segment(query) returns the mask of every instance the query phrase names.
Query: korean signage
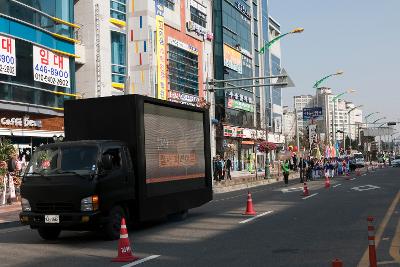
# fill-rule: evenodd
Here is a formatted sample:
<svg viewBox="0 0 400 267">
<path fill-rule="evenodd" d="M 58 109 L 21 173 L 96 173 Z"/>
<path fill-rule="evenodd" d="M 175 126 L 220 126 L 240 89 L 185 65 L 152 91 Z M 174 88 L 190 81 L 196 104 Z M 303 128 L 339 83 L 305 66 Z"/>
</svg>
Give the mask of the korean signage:
<svg viewBox="0 0 400 267">
<path fill-rule="evenodd" d="M 241 94 L 235 93 L 232 91 L 228 91 L 226 92 L 226 96 L 228 99 L 227 104 L 228 108 L 230 108 L 248 111 L 248 112 L 252 112 L 254 111 L 253 100 L 252 98 Z"/>
<path fill-rule="evenodd" d="M 42 128 L 42 121 L 40 120 L 32 120 L 28 118 L 30 117 L 17 118 L 11 117 L 13 118 L 2 117 L 0 120 L 0 124 L 3 126 L 10 126 L 19 127 L 24 128 L 22 127 L 29 128 Z"/>
<path fill-rule="evenodd" d="M 182 42 L 171 37 L 168 37 L 168 44 L 170 44 L 186 51 L 194 54 L 198 55 L 198 50 L 197 48 L 193 46 Z"/>
<path fill-rule="evenodd" d="M 238 1 L 236 1 L 235 4 L 235 6 L 237 9 L 238 10 L 242 13 L 242 16 L 243 14 L 246 18 L 251 19 L 251 16 L 247 8 L 242 4 Z"/>
<path fill-rule="evenodd" d="M 194 106 L 198 106 L 200 98 L 198 96 L 194 95 L 186 94 L 178 91 L 170 90 L 168 92 L 168 100 L 172 102 L 175 102 L 188 105 Z"/>
<path fill-rule="evenodd" d="M 48 50 L 37 46 L 33 46 L 33 62 L 34 80 L 40 82 L 49 84 L 57 86 L 69 88 L 70 86 L 70 73 L 69 58 L 52 52 Z"/>
<path fill-rule="evenodd" d="M 249 112 L 254 112 L 254 106 L 251 104 L 247 103 L 232 99 L 228 99 L 228 103 L 227 104 L 228 108 L 243 110 Z"/>
<path fill-rule="evenodd" d="M 0 35 L 0 74 L 10 75 L 12 76 L 16 76 L 16 62 L 15 43 L 15 39 Z"/>
<path fill-rule="evenodd" d="M 282 133 L 282 117 L 275 117 L 274 119 L 273 117 L 274 127 L 274 132 L 277 133 Z"/>
<path fill-rule="evenodd" d="M 311 119 L 318 120 L 322 120 L 323 118 L 323 116 L 322 107 L 316 107 L 312 108 L 303 108 L 303 120 L 306 121 Z"/>
<path fill-rule="evenodd" d="M 314 143 L 317 143 L 318 139 L 317 138 L 317 126 L 316 124 L 312 124 L 308 126 L 309 136 L 309 141 L 310 145 Z"/>
<path fill-rule="evenodd" d="M 225 66 L 239 73 L 240 74 L 242 74 L 242 54 L 229 46 L 225 44 L 224 45 L 224 66 Z"/>
<path fill-rule="evenodd" d="M 224 127 L 224 136 L 227 137 L 239 138 L 252 139 L 266 140 L 266 132 L 263 130 L 259 130 L 244 128 L 226 125 Z"/>
<path fill-rule="evenodd" d="M 156 40 L 157 62 L 157 79 L 158 87 L 157 85 L 158 90 L 157 99 L 167 100 L 166 77 L 166 72 L 165 53 L 166 55 L 165 48 L 165 44 L 164 21 L 164 6 L 160 3 L 161 1 L 156 0 Z"/>
</svg>

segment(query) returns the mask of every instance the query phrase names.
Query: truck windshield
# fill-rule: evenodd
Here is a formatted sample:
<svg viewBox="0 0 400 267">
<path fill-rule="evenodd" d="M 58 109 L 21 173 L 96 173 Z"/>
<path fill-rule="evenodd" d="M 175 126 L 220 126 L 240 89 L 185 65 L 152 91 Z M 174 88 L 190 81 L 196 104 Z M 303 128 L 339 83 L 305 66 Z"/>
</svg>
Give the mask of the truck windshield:
<svg viewBox="0 0 400 267">
<path fill-rule="evenodd" d="M 73 147 L 58 147 L 41 149 L 39 148 L 34 154 L 26 170 L 25 175 L 29 176 L 40 175 L 42 176 L 58 174 L 74 174 L 81 175 L 90 174 L 95 171 L 97 164 L 97 158 L 98 148 L 95 146 L 75 146 Z"/>
</svg>

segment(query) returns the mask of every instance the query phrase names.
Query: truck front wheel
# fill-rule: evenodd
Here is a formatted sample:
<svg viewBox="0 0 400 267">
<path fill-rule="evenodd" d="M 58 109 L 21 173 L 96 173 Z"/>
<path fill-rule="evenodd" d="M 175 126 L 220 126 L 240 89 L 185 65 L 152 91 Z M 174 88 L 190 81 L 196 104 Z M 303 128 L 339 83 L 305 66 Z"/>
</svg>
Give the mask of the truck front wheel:
<svg viewBox="0 0 400 267">
<path fill-rule="evenodd" d="M 108 240 L 115 240 L 119 239 L 120 235 L 121 221 L 124 217 L 126 221 L 128 219 L 125 217 L 125 213 L 122 207 L 120 206 L 114 206 L 111 210 L 106 224 L 104 226 L 104 230 L 105 238 Z"/>
<path fill-rule="evenodd" d="M 57 228 L 43 227 L 42 228 L 38 228 L 38 232 L 41 237 L 46 240 L 56 240 L 59 236 L 61 232 L 61 229 Z"/>
</svg>

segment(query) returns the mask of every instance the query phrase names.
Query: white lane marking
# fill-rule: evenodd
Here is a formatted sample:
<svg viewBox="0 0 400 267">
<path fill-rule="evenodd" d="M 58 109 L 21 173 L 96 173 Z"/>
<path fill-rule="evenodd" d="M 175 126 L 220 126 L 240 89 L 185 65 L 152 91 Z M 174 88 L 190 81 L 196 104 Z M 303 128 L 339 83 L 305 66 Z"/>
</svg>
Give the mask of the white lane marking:
<svg viewBox="0 0 400 267">
<path fill-rule="evenodd" d="M 281 190 L 282 193 L 287 193 L 301 191 L 304 189 L 302 187 L 298 187 L 296 188 L 286 188 Z"/>
<path fill-rule="evenodd" d="M 20 226 L 16 227 L 2 229 L 0 230 L 0 234 L 2 234 L 16 232 L 30 229 L 30 227 L 28 226 Z"/>
<path fill-rule="evenodd" d="M 122 267 L 129 267 L 141 264 L 141 263 L 157 258 L 161 256 L 159 255 L 151 255 L 153 256 L 149 256 L 143 259 L 132 262 L 132 263 L 121 266 Z"/>
<path fill-rule="evenodd" d="M 351 180 L 356 180 L 356 178 L 353 178 L 349 180 L 353 181 Z"/>
<path fill-rule="evenodd" d="M 361 175 L 364 176 L 366 176 L 366 174 Z"/>
<path fill-rule="evenodd" d="M 339 186 L 341 186 L 341 184 L 337 184 L 332 187 L 335 188 Z"/>
<path fill-rule="evenodd" d="M 243 224 L 251 221 L 266 215 L 269 214 L 273 213 L 273 210 L 271 210 L 260 214 L 253 217 L 239 222 L 239 224 Z"/>
<path fill-rule="evenodd" d="M 363 185 L 365 186 L 361 186 L 350 188 L 353 190 L 362 192 L 360 191 L 366 191 L 370 190 L 379 189 L 380 187 L 372 185 Z"/>
<path fill-rule="evenodd" d="M 301 198 L 304 200 L 315 196 L 319 194 L 320 193 L 315 193 L 306 197 Z"/>
</svg>

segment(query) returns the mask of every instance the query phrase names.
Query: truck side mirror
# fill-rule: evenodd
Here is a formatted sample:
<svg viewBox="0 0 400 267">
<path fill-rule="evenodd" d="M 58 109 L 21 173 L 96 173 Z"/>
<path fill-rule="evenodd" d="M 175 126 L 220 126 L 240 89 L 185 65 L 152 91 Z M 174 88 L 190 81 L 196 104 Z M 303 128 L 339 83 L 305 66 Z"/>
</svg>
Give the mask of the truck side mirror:
<svg viewBox="0 0 400 267">
<path fill-rule="evenodd" d="M 112 156 L 108 154 L 106 154 L 102 156 L 101 163 L 103 169 L 106 170 L 112 170 L 113 165 L 112 160 Z"/>
</svg>

